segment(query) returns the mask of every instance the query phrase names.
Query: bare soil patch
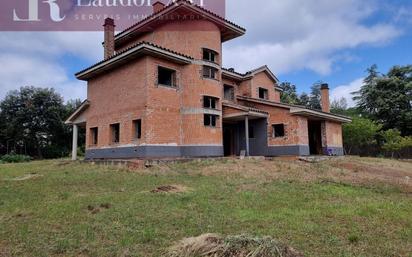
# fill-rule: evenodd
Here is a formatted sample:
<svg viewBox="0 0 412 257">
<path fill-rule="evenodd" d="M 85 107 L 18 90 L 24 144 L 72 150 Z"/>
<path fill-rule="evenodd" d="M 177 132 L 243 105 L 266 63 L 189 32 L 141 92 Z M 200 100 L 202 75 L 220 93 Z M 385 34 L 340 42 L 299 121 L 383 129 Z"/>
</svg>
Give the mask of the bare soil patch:
<svg viewBox="0 0 412 257">
<path fill-rule="evenodd" d="M 36 173 L 29 173 L 31 174 L 27 174 L 19 177 L 4 179 L 6 181 L 23 181 L 33 179 L 44 176 Z"/>
<path fill-rule="evenodd" d="M 184 186 L 180 185 L 162 185 L 164 186 L 160 186 L 150 191 L 152 193 L 183 193 L 188 191 L 188 188 Z"/>
<path fill-rule="evenodd" d="M 87 210 L 92 214 L 96 214 L 105 209 L 109 209 L 111 208 L 111 204 L 107 203 L 104 203 L 97 206 L 91 205 L 89 205 L 87 206 Z"/>
<path fill-rule="evenodd" d="M 365 182 L 374 183 L 378 182 L 395 186 L 408 193 L 412 193 L 412 165 L 407 163 L 395 164 L 389 160 L 380 162 L 369 162 L 368 159 L 363 160 L 361 159 L 351 159 L 343 161 L 333 162 L 329 163 L 333 167 L 343 170 L 342 176 L 344 180 L 354 183 L 363 183 Z"/>
<path fill-rule="evenodd" d="M 269 237 L 259 238 L 249 237 L 244 235 L 238 236 L 229 236 L 225 238 L 215 234 L 205 234 L 198 237 L 186 238 L 177 243 L 169 249 L 169 251 L 165 256 L 172 257 L 196 257 L 200 256 L 207 257 L 302 257 L 305 256 L 294 249 L 279 242 Z"/>
</svg>

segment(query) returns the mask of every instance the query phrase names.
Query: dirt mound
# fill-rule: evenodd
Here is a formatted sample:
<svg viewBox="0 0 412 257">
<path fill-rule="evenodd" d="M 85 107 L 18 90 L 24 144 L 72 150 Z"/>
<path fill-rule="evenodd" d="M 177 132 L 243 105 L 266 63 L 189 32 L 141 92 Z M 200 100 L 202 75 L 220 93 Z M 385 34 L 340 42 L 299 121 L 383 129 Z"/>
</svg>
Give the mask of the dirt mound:
<svg viewBox="0 0 412 257">
<path fill-rule="evenodd" d="M 205 234 L 198 237 L 187 238 L 182 240 L 172 247 L 170 249 L 166 256 L 171 257 L 200 257 L 198 256 L 207 257 L 303 257 L 303 255 L 292 248 L 280 243 L 269 237 L 259 238 L 249 237 L 244 235 L 238 236 L 231 236 L 224 238 L 215 234 Z"/>
<path fill-rule="evenodd" d="M 164 186 L 160 186 L 150 191 L 152 193 L 180 193 L 187 192 L 188 190 L 188 188 L 184 186 L 180 185 L 162 185 Z"/>
</svg>

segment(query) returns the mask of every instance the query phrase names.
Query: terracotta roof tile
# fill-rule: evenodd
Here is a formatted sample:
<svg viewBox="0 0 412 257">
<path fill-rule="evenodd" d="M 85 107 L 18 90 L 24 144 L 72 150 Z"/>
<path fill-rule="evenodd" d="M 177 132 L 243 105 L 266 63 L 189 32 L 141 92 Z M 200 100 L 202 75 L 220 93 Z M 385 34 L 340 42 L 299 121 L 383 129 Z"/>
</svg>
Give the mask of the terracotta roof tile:
<svg viewBox="0 0 412 257">
<path fill-rule="evenodd" d="M 121 51 L 117 52 L 116 53 L 116 54 L 107 59 L 101 61 L 85 69 L 80 71 L 75 74 L 77 77 L 77 75 L 82 73 L 103 63 L 112 59 L 132 49 L 141 45 L 147 45 L 169 52 L 173 54 L 179 55 L 186 58 L 194 60 L 192 59 L 194 58 L 174 51 L 152 43 L 144 41 L 141 41 Z"/>
</svg>

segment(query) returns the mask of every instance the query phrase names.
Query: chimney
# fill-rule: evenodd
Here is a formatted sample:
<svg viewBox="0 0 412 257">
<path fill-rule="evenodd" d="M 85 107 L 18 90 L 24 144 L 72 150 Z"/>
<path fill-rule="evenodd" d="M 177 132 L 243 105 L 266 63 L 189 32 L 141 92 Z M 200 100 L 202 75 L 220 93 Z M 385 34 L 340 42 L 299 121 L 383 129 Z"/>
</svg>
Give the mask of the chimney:
<svg viewBox="0 0 412 257">
<path fill-rule="evenodd" d="M 154 3 L 153 6 L 153 12 L 156 13 L 162 10 L 165 6 L 165 4 L 161 3 L 163 2 L 158 1 Z"/>
<path fill-rule="evenodd" d="M 114 39 L 115 27 L 114 20 L 110 18 L 106 18 L 103 26 L 104 28 L 104 59 L 107 59 L 114 55 L 115 51 Z"/>
<path fill-rule="evenodd" d="M 321 85 L 321 103 L 322 111 L 325 112 L 330 112 L 330 107 L 329 90 L 329 85 L 325 83 Z"/>
</svg>

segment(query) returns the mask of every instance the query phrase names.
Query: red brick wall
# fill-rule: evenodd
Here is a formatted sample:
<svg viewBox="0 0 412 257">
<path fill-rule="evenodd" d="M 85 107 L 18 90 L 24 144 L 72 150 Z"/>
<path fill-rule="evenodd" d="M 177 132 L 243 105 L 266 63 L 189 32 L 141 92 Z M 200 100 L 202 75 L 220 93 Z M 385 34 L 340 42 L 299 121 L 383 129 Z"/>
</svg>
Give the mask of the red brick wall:
<svg viewBox="0 0 412 257">
<path fill-rule="evenodd" d="M 266 72 L 260 72 L 253 77 L 251 81 L 251 97 L 255 98 L 259 98 L 259 93 L 258 89 L 261 88 L 268 90 L 268 100 L 276 102 L 280 102 L 280 96 L 276 90 L 275 89 L 275 84 L 272 79 L 268 76 Z"/>
<path fill-rule="evenodd" d="M 162 26 L 158 27 L 155 31 L 149 32 L 129 42 L 125 45 L 117 47 L 116 51 L 120 51 L 138 42 L 145 41 L 150 42 L 175 51 L 181 53 L 188 55 L 196 59 L 202 59 L 203 56 L 202 51 L 202 47 L 208 48 L 214 50 L 219 53 L 221 53 L 221 42 L 220 37 L 221 37 L 219 28 L 212 22 L 205 20 L 189 20 L 183 21 L 169 22 Z M 221 54 L 218 57 L 218 63 L 221 63 Z"/>
<path fill-rule="evenodd" d="M 308 131 L 307 118 L 298 116 L 291 115 L 289 109 L 254 103 L 246 103 L 248 106 L 259 109 L 265 111 L 269 113 L 268 122 L 268 145 L 272 146 L 297 145 L 308 145 Z M 285 124 L 285 136 L 280 138 L 275 138 L 272 136 L 273 132 L 272 125 L 276 124 Z M 244 101 L 239 101 L 244 104 Z"/>
<path fill-rule="evenodd" d="M 332 122 L 328 121 L 325 121 L 326 135 L 326 146 L 331 147 L 343 147 L 342 129 L 342 125 L 339 123 Z"/>
<path fill-rule="evenodd" d="M 212 23 L 205 21 L 195 22 L 191 21 L 165 25 L 165 26 L 134 41 L 137 42 L 143 40 L 152 42 L 161 46 L 192 56 L 197 59 L 194 64 L 186 65 L 177 65 L 167 61 L 151 57 L 147 57 L 129 63 L 89 81 L 88 88 L 88 98 L 90 102 L 87 125 L 87 145 L 90 146 L 90 128 L 99 127 L 99 148 L 113 146 L 110 141 L 110 124 L 120 123 L 120 146 L 135 144 L 188 145 L 222 145 L 222 119 L 221 115 L 223 94 L 220 71 L 216 80 L 212 79 L 204 79 L 202 74 L 203 56 L 202 48 L 208 48 L 218 52 L 217 58 L 218 66 L 221 62 L 221 39 L 219 29 Z M 216 128 L 204 127 L 204 116 L 203 95 L 219 98 L 217 108 L 220 115 Z M 159 65 L 177 71 L 177 88 L 170 88 L 157 85 L 157 69 Z M 142 139 L 137 142 L 133 140 L 133 119 L 142 118 Z M 204 30 L 198 30 L 200 26 Z M 205 30 L 205 26 L 209 27 Z"/>
<path fill-rule="evenodd" d="M 112 145 L 110 141 L 110 124 L 116 123 L 120 123 L 120 144 L 130 144 L 133 140 L 132 125 L 132 121 L 139 118 L 143 119 L 143 131 L 145 128 L 145 113 L 144 111 L 146 103 L 146 78 L 136 74 L 145 74 L 147 58 L 144 58 L 136 61 L 133 61 L 128 64 L 111 71 L 101 76 L 95 78 L 89 81 L 88 86 L 88 100 L 91 102 L 87 112 L 86 146 L 90 146 L 90 128 L 94 127 L 98 127 L 99 132 L 98 143 L 97 147 L 104 147 Z M 146 138 L 142 135 L 141 143 L 145 142 Z"/>
</svg>

